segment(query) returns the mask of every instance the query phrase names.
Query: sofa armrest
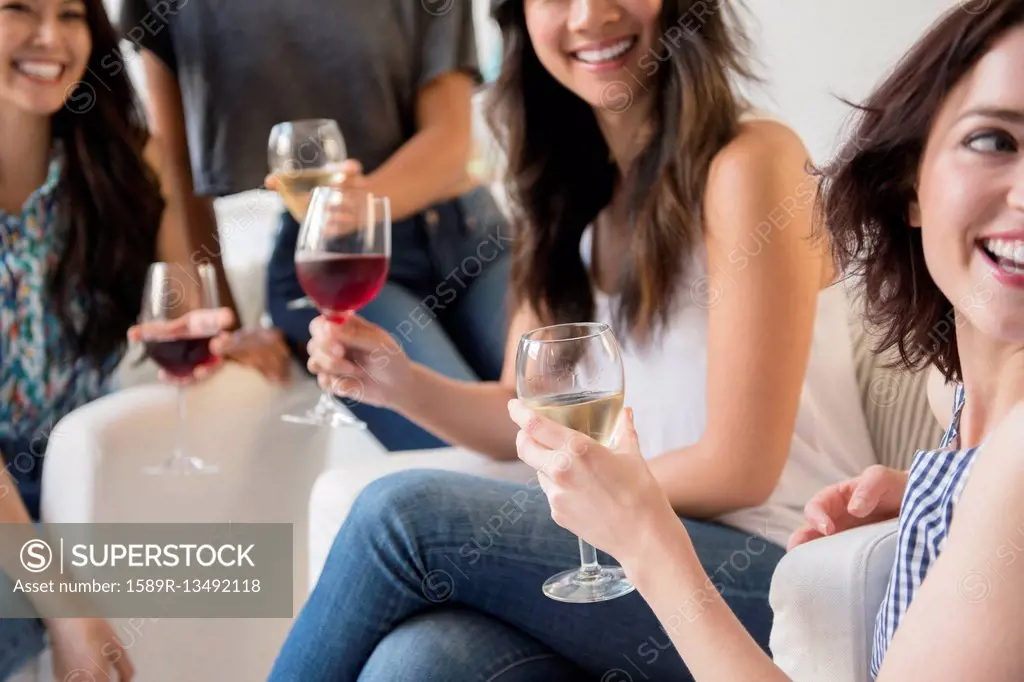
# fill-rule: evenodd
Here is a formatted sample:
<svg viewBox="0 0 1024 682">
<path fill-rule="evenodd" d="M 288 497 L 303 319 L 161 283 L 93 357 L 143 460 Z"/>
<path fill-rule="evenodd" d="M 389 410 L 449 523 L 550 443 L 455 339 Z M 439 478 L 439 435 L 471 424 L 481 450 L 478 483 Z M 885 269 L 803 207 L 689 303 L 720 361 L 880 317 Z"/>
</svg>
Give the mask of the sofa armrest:
<svg viewBox="0 0 1024 682">
<path fill-rule="evenodd" d="M 336 461 L 333 468 L 321 474 L 313 486 L 309 502 L 309 584 L 311 589 L 316 584 L 335 537 L 356 498 L 365 486 L 377 479 L 395 472 L 412 469 L 435 469 L 453 471 L 513 482 L 527 483 L 535 477 L 535 471 L 518 460 L 498 461 L 464 448 L 446 447 L 436 449 L 389 453 L 380 449 L 366 449 L 362 452 L 347 454 L 344 461 Z"/>
<path fill-rule="evenodd" d="M 892 521 L 856 529 L 806 543 L 786 555 L 777 567 L 771 586 L 770 603 L 775 615 L 770 644 L 775 663 L 796 682 L 865 682 L 870 679 L 870 663 L 875 617 L 884 596 L 895 556 L 897 521 Z"/>
</svg>

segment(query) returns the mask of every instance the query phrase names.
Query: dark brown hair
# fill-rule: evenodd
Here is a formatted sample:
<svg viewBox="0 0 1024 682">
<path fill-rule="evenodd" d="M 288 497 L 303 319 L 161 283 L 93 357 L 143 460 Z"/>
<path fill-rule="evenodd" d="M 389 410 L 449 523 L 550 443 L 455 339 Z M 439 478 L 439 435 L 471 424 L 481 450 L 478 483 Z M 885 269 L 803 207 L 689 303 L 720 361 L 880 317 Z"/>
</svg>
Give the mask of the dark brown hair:
<svg viewBox="0 0 1024 682">
<path fill-rule="evenodd" d="M 56 190 L 57 221 L 67 240 L 51 281 L 51 306 L 62 322 L 62 329 L 71 342 L 73 360 L 84 357 L 98 367 L 107 366 L 111 354 L 124 348 L 127 329 L 138 317 L 146 271 L 156 256 L 157 235 L 164 204 L 156 176 L 143 158 L 143 150 L 149 138 L 142 109 L 120 57 L 118 40 L 101 0 L 89 0 L 84 4 L 93 46 L 86 73 L 73 91 L 69 92 L 64 107 L 53 116 L 53 139 L 63 148 L 64 168 Z M 80 321 L 69 303 L 76 292 L 84 298 L 85 312 Z M 108 68 L 113 56 L 121 68 Z"/>
<path fill-rule="evenodd" d="M 634 233 L 619 287 L 620 301 L 615 324 L 645 342 L 671 312 L 676 287 L 701 237 L 703 196 L 712 159 L 737 133 L 745 105 L 734 89 L 736 76 L 755 79 L 745 60 L 749 44 L 736 15 L 740 2 L 665 0 L 660 15 L 661 42 L 637 63 L 653 77 L 652 135 L 625 179 Z M 611 201 L 618 173 L 591 106 L 557 82 L 540 63 L 527 33 L 523 0 L 506 0 L 496 3 L 494 14 L 503 34 L 504 59 L 488 105 L 488 118 L 507 156 L 507 186 L 513 210 L 514 241 L 511 286 L 514 308 L 527 303 L 546 324 L 590 320 L 595 312 L 591 282 L 579 252 L 582 232 Z M 612 106 L 628 106 L 632 100 L 624 85 L 621 92 L 609 93 Z"/>
<path fill-rule="evenodd" d="M 852 276 L 860 277 L 866 321 L 880 330 L 876 352 L 898 351 L 899 361 L 909 370 L 933 363 L 948 380 L 961 380 L 953 306 L 930 277 L 924 259 L 921 230 L 912 228 L 908 221 L 920 164 L 935 117 L 949 94 L 1002 35 L 1024 21 L 1024 0 L 987 0 L 951 9 L 907 54 L 881 85 L 858 108 L 851 136 L 832 163 L 821 170 L 823 179 L 817 205 L 818 223 L 830 232 L 836 264 Z"/>
</svg>

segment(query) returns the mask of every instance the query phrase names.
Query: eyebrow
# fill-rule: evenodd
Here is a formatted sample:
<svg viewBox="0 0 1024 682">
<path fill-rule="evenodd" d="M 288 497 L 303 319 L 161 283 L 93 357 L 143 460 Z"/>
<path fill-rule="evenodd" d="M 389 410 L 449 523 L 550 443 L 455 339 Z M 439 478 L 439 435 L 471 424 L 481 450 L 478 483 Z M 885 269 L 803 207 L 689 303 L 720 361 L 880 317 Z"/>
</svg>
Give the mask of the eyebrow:
<svg viewBox="0 0 1024 682">
<path fill-rule="evenodd" d="M 974 116 L 998 119 L 1009 123 L 1024 124 L 1024 110 L 996 107 L 990 107 L 984 106 L 970 109 L 959 116 L 958 121 Z"/>
</svg>

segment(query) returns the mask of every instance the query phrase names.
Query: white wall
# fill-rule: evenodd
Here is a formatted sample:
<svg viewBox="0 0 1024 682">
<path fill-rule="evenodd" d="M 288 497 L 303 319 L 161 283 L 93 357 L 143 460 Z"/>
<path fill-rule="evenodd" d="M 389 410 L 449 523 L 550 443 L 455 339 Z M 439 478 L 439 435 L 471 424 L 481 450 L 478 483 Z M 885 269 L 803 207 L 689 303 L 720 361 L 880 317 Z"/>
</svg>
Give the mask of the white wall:
<svg viewBox="0 0 1024 682">
<path fill-rule="evenodd" d="M 851 109 L 835 97 L 840 96 L 856 101 L 866 95 L 922 33 L 947 9 L 956 5 L 955 0 L 747 0 L 753 16 L 751 34 L 756 40 L 763 74 L 770 81 L 768 91 L 755 101 L 789 122 L 801 135 L 818 162 L 833 149 L 837 135 Z"/>
</svg>

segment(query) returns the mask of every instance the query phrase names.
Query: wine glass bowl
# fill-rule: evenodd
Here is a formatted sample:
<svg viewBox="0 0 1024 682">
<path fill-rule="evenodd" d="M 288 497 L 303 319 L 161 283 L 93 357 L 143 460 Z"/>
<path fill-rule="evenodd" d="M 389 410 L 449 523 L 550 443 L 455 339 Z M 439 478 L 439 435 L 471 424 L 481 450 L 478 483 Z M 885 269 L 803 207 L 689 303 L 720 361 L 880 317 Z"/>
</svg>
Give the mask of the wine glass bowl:
<svg viewBox="0 0 1024 682">
<path fill-rule="evenodd" d="M 624 375 L 619 346 L 609 326 L 601 323 L 572 323 L 544 327 L 524 334 L 519 343 L 516 361 L 516 385 L 518 397 L 533 411 L 606 446 L 610 445 L 624 402 Z M 565 571 L 549 578 L 541 589 L 552 599 L 572 603 L 592 603 L 610 600 L 630 593 L 635 589 L 619 566 L 603 566 L 598 563 L 595 549 L 580 538 L 581 567 Z M 572 451 L 572 443 L 566 445 Z"/>
<path fill-rule="evenodd" d="M 334 183 L 341 180 L 341 163 L 347 159 L 347 149 L 344 139 L 336 122 L 329 119 L 309 119 L 278 123 L 271 130 L 268 143 L 268 165 L 277 182 L 276 189 L 289 212 L 299 223 L 304 219 L 310 199 L 310 194 L 315 187 Z"/>
</svg>

